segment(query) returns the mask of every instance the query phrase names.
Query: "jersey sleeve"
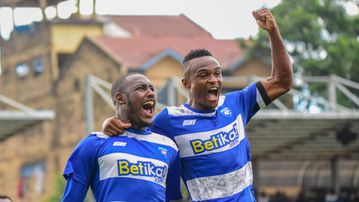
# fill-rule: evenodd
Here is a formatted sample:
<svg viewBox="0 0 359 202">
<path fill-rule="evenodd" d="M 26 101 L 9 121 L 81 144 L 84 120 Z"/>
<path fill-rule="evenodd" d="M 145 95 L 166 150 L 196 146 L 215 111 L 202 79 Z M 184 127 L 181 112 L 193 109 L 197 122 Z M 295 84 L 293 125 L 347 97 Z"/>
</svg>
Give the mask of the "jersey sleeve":
<svg viewBox="0 0 359 202">
<path fill-rule="evenodd" d="M 71 176 L 71 175 L 67 177 L 67 180 L 65 188 L 62 199 L 62 202 L 70 202 L 77 201 L 79 202 L 84 201 L 87 193 L 88 187 L 81 183 L 77 181 Z"/>
<path fill-rule="evenodd" d="M 153 121 L 153 123 L 150 127 L 150 130 L 158 134 L 164 135 L 171 138 L 172 139 L 168 134 L 169 134 L 165 127 L 168 123 L 169 121 L 168 116 L 168 112 L 167 108 L 161 111 L 161 112 L 157 114 Z"/>
<path fill-rule="evenodd" d="M 74 180 L 88 187 L 91 181 L 91 176 L 93 176 L 96 166 L 97 153 L 100 141 L 97 141 L 96 135 L 90 135 L 85 138 L 79 143 L 70 156 L 66 164 L 63 175 L 67 181 L 70 177 Z"/>
<path fill-rule="evenodd" d="M 252 84 L 242 90 L 237 92 L 239 97 L 239 109 L 245 117 L 244 118 L 246 125 L 252 117 L 261 109 L 270 104 L 271 102 L 261 82 L 259 81 L 257 82 Z"/>
<path fill-rule="evenodd" d="M 171 163 L 169 167 L 166 183 L 166 201 L 177 200 L 183 199 L 182 198 L 181 190 L 180 173 L 180 160 L 178 152 L 175 157 Z"/>
</svg>

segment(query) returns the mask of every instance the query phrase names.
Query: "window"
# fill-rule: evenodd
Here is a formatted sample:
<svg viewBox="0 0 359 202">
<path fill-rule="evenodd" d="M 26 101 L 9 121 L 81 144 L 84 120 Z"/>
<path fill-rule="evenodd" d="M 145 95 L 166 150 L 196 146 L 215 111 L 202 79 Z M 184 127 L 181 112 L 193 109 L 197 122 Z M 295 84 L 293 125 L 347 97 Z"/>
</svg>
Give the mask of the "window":
<svg viewBox="0 0 359 202">
<path fill-rule="evenodd" d="M 17 195 L 18 193 L 19 198 L 24 198 L 29 192 L 36 191 L 34 192 L 40 194 L 44 192 L 45 185 L 45 181 L 44 179 L 46 170 L 45 161 L 41 161 L 37 162 L 34 162 L 29 164 L 23 165 L 20 171 L 20 176 L 18 180 Z"/>
<path fill-rule="evenodd" d="M 25 63 L 21 63 L 17 65 L 16 66 L 16 74 L 18 78 L 25 78 L 28 74 L 30 70 L 29 65 Z"/>
<path fill-rule="evenodd" d="M 80 91 L 80 86 L 81 88 L 80 84 L 80 80 L 79 79 L 75 79 L 74 84 L 74 90 L 78 92 Z"/>
<path fill-rule="evenodd" d="M 33 72 L 34 76 L 39 76 L 44 70 L 43 57 L 38 57 L 34 59 L 33 62 Z"/>
</svg>

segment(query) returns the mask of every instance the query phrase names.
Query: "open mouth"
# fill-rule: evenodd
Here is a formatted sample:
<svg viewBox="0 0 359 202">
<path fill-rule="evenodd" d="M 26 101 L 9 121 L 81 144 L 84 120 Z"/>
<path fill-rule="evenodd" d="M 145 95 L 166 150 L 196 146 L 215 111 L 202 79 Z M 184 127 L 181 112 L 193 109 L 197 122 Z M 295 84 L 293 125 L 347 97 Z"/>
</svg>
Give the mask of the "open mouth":
<svg viewBox="0 0 359 202">
<path fill-rule="evenodd" d="M 152 117 L 154 113 L 155 109 L 155 101 L 151 100 L 149 100 L 145 102 L 142 107 L 144 112 L 145 112 L 146 117 Z"/>
<path fill-rule="evenodd" d="M 208 100 L 214 101 L 212 100 L 217 100 L 219 93 L 219 87 L 217 86 L 213 86 L 209 88 L 207 92 L 207 97 L 210 99 Z"/>
</svg>

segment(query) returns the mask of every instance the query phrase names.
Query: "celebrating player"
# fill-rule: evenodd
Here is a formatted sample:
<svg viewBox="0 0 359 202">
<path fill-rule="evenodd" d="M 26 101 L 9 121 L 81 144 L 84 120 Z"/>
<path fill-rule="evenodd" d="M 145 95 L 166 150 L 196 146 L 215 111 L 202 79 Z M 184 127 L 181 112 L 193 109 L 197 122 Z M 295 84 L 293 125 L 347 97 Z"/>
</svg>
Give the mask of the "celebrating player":
<svg viewBox="0 0 359 202">
<path fill-rule="evenodd" d="M 72 153 L 67 163 L 64 171 L 64 175 L 67 181 L 62 201 L 69 202 L 75 202 L 84 201 L 89 186 L 91 186 L 97 201 L 141 201 L 145 202 L 150 201 L 165 201 L 171 199 L 181 198 L 180 193 L 179 179 L 170 179 L 174 162 L 178 157 L 177 153 L 178 149 L 174 142 L 168 137 L 151 132 L 146 127 L 152 124 L 152 118 L 154 114 L 156 99 L 154 92 L 154 88 L 148 78 L 140 74 L 131 74 L 123 77 L 116 81 L 112 87 L 112 96 L 116 109 L 116 116 L 126 123 L 131 123 L 132 127 L 127 129 L 122 136 L 109 137 L 101 133 L 95 133 L 91 134 L 82 140 Z"/>
<path fill-rule="evenodd" d="M 261 9 L 257 11 L 252 11 L 259 27 L 267 31 L 269 36 L 272 49 L 272 72 L 269 78 L 250 85 L 242 90 L 229 93 L 221 96 L 222 74 L 219 62 L 213 57 L 209 51 L 202 49 L 195 50 L 186 55 L 183 62 L 184 72 L 183 85 L 189 92 L 189 101 L 179 107 L 167 107 L 155 117 L 151 130 L 157 133 L 166 135 L 176 142 L 179 149 L 180 159 L 180 173 L 190 195 L 192 201 L 232 201 L 251 202 L 255 201 L 253 189 L 253 179 L 248 140 L 245 133 L 245 126 L 258 110 L 264 107 L 280 96 L 287 92 L 292 87 L 292 67 L 278 28 L 274 18 L 268 9 Z M 120 120 L 113 118 L 105 121 L 103 131 L 108 134 L 121 133 L 124 126 Z"/>
</svg>

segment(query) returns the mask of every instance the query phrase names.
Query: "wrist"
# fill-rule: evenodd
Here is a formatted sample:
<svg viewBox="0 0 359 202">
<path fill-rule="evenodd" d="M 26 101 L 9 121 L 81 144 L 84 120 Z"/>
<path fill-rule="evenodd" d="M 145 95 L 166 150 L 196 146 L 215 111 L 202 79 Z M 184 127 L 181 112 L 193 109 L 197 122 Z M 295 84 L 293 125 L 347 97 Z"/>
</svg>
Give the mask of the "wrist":
<svg viewBox="0 0 359 202">
<path fill-rule="evenodd" d="M 272 29 L 268 30 L 267 31 L 270 36 L 280 36 L 280 32 L 278 27 L 276 24 Z"/>
</svg>

